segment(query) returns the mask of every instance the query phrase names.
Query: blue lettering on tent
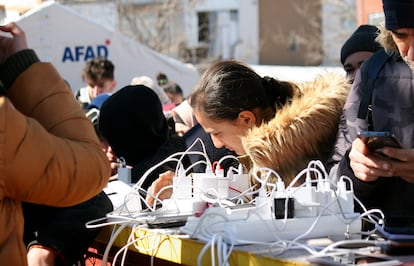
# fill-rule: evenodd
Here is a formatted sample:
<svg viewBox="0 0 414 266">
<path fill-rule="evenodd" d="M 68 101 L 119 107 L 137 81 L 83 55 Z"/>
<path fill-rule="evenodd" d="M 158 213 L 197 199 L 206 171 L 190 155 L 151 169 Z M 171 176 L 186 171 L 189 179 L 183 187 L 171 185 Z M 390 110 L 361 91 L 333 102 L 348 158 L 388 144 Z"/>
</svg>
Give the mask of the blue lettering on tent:
<svg viewBox="0 0 414 266">
<path fill-rule="evenodd" d="M 65 47 L 63 56 L 62 61 L 63 62 L 68 61 L 66 60 L 73 61 L 74 61 L 72 53 L 69 47 Z"/>
<path fill-rule="evenodd" d="M 70 47 L 68 46 L 64 48 L 63 56 L 62 58 L 62 62 L 70 61 L 72 62 L 87 61 L 90 59 L 97 57 L 103 57 L 107 58 L 108 56 L 108 50 L 107 46 L 103 45 L 98 45 L 96 46 L 80 46 Z"/>
<path fill-rule="evenodd" d="M 99 57 L 103 57 L 107 58 L 108 56 L 108 50 L 107 46 L 103 45 L 98 45 L 97 48 L 97 56 Z"/>
<path fill-rule="evenodd" d="M 83 48 L 85 47 L 80 46 L 76 46 L 75 49 L 75 60 L 78 61 L 79 61 L 80 56 L 83 55 L 83 50 L 84 50 Z"/>
<path fill-rule="evenodd" d="M 94 54 L 93 48 L 91 46 L 87 46 L 86 48 L 85 59 L 84 57 L 85 61 L 87 61 L 95 57 Z"/>
</svg>

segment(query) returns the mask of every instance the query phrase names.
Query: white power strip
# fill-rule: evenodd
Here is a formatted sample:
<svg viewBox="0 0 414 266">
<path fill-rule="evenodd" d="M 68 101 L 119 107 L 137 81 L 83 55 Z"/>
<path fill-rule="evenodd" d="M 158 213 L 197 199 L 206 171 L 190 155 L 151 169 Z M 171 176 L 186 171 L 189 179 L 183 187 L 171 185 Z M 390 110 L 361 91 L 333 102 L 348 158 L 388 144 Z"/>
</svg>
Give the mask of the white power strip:
<svg viewBox="0 0 414 266">
<path fill-rule="evenodd" d="M 347 237 L 361 232 L 361 221 L 360 214 L 353 211 L 353 191 L 347 188 L 342 179 L 335 190 L 330 188 L 328 182 L 322 181 L 318 187 L 310 186 L 293 187 L 281 191 L 276 191 L 271 198 L 265 197 L 263 192 L 256 199 L 256 204 L 237 205 L 233 207 L 211 207 L 206 210 L 201 217 L 190 217 L 185 226 L 180 228 L 183 232 L 200 239 L 208 239 L 213 234 L 221 234 L 225 236 L 226 242 L 236 244 L 245 244 L 249 242 L 271 242 L 281 240 L 293 240 L 297 238 L 311 238 L 343 235 Z M 274 203 L 275 199 L 280 199 L 281 204 L 276 207 Z M 282 218 L 275 219 L 275 213 L 282 214 Z M 285 199 L 290 199 L 291 206 L 284 210 L 288 205 Z"/>
<path fill-rule="evenodd" d="M 338 216 L 332 215 L 328 216 L 320 216 L 316 221 L 315 217 L 303 218 L 293 218 L 285 220 L 250 220 L 233 221 L 225 224 L 223 229 L 232 237 L 227 239 L 227 242 L 237 244 L 246 244 L 246 242 L 272 242 L 280 240 L 292 240 L 303 235 L 303 238 L 313 238 L 357 234 L 361 229 L 361 219 L 354 219 L 349 225 L 344 223 Z M 350 218 L 357 218 L 360 214 L 354 214 L 353 217 L 347 217 Z"/>
<path fill-rule="evenodd" d="M 256 212 L 257 208 L 249 207 L 231 210 L 227 207 L 209 207 L 201 217 L 189 217 L 185 226 L 181 227 L 181 231 L 196 238 L 204 239 L 213 234 L 220 233 L 226 236 L 226 242 L 236 244 L 245 244 L 248 242 L 272 242 L 280 240 L 292 240 L 304 234 L 304 238 L 309 238 L 355 234 L 361 231 L 361 220 L 358 213 L 354 213 L 346 215 L 347 223 L 340 214 L 335 214 L 316 217 L 309 217 L 282 219 L 276 219 L 272 217 L 262 217 Z"/>
</svg>

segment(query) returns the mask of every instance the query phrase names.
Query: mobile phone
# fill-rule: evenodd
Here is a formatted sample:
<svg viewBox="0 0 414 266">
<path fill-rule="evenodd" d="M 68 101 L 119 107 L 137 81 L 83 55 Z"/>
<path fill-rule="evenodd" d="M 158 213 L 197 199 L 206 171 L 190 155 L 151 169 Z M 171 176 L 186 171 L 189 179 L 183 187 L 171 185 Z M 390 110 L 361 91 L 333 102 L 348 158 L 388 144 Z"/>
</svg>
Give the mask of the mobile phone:
<svg viewBox="0 0 414 266">
<path fill-rule="evenodd" d="M 361 131 L 358 133 L 358 137 L 364 140 L 368 148 L 371 152 L 380 152 L 381 154 L 381 149 L 384 147 L 402 148 L 402 147 L 399 141 L 398 141 L 393 133 L 388 131 Z"/>
<path fill-rule="evenodd" d="M 185 225 L 187 221 L 188 217 L 194 216 L 194 213 L 190 212 L 183 213 L 179 213 L 174 211 L 171 212 L 167 211 L 163 211 L 157 210 L 148 213 L 147 218 L 144 223 L 148 225 L 148 228 L 167 228 L 180 227 Z"/>
</svg>

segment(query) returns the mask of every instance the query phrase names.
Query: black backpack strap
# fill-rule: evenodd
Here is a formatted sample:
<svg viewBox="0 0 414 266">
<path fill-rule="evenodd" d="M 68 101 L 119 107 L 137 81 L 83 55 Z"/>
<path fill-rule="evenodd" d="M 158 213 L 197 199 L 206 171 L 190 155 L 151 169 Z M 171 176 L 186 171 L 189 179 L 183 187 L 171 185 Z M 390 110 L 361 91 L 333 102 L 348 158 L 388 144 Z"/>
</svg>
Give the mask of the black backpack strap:
<svg viewBox="0 0 414 266">
<path fill-rule="evenodd" d="M 375 79 L 377 79 L 379 73 L 386 62 L 390 58 L 390 54 L 386 53 L 384 49 L 381 49 L 374 54 L 370 57 L 364 63 L 364 67 L 361 74 L 364 83 L 363 93 L 361 101 L 358 112 L 358 118 L 363 119 L 367 119 L 367 115 L 369 111 L 371 107 L 372 95 Z M 371 121 L 368 123 L 372 125 Z M 370 117 L 368 117 L 368 120 L 370 120 Z"/>
</svg>

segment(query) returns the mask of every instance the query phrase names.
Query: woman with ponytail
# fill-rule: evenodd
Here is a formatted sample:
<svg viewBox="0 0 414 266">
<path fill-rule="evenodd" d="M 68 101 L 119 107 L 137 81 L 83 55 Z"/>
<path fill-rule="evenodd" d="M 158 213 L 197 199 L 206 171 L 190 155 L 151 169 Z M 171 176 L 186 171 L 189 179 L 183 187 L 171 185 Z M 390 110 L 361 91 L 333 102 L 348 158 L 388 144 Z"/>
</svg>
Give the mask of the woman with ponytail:
<svg viewBox="0 0 414 266">
<path fill-rule="evenodd" d="M 317 77 L 314 81 L 297 83 L 286 81 L 281 81 L 271 77 L 262 77 L 244 63 L 233 60 L 226 60 L 212 65 L 205 71 L 198 84 L 188 98 L 197 121 L 210 136 L 216 148 L 227 148 L 239 155 L 239 161 L 250 170 L 254 167 L 267 167 L 276 171 L 281 177 L 286 185 L 312 160 L 320 160 L 324 163 L 328 157 L 335 140 L 341 112 L 350 87 L 344 75 L 327 73 Z M 163 187 L 172 184 L 172 178 L 159 178 L 153 182 L 150 190 L 155 194 Z M 271 176 L 269 182 L 275 182 Z"/>
<path fill-rule="evenodd" d="M 233 60 L 217 62 L 206 70 L 200 81 L 189 97 L 189 101 L 193 109 L 195 116 L 205 131 L 209 133 L 216 147 L 225 147 L 236 152 L 242 161 L 251 167 L 268 167 L 278 172 L 287 185 L 301 170 L 305 168 L 310 160 L 320 159 L 323 163 L 329 155 L 332 146 L 335 141 L 340 115 L 350 87 L 343 75 L 326 73 L 317 77 L 314 81 L 298 83 L 278 80 L 270 77 L 262 77 L 244 63 Z"/>
</svg>

